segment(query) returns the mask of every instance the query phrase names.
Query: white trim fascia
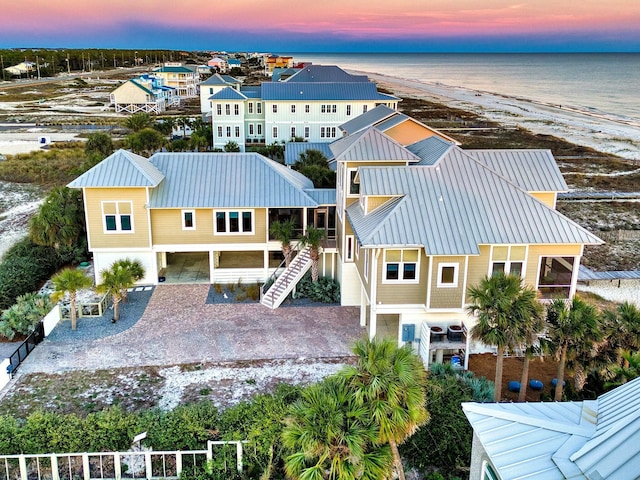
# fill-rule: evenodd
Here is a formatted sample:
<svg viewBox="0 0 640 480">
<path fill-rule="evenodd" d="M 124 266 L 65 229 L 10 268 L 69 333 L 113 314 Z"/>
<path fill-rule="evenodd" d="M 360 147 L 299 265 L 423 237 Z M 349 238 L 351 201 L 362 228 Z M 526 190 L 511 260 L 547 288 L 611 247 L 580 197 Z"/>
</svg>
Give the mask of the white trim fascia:
<svg viewBox="0 0 640 480">
<path fill-rule="evenodd" d="M 454 309 L 450 308 L 427 308 L 425 313 L 444 313 L 459 314 L 463 314 L 467 315 L 467 313 L 464 308 L 456 308 Z"/>
<path fill-rule="evenodd" d="M 268 248 L 268 244 L 264 243 L 226 243 L 222 244 L 210 243 L 205 244 L 155 244 L 152 246 L 152 250 L 158 252 L 185 252 L 208 251 L 260 251 L 267 250 L 271 251 L 275 249 Z"/>
<path fill-rule="evenodd" d="M 89 223 L 87 203 L 86 196 L 86 186 L 81 189 L 83 200 L 83 206 L 84 210 L 85 224 L 87 235 L 87 247 L 88 251 L 93 251 L 92 248 L 91 236 L 89 229 Z"/>
<path fill-rule="evenodd" d="M 154 252 L 153 248 L 147 247 L 110 247 L 112 248 L 105 247 L 100 248 L 96 248 L 91 250 L 91 252 L 96 253 L 108 253 L 125 252 L 123 253 L 130 252 Z"/>
<path fill-rule="evenodd" d="M 428 266 L 427 284 L 426 295 L 425 308 L 429 311 L 431 301 L 432 285 L 432 276 L 434 264 L 433 263 L 433 256 L 427 256 Z"/>
<path fill-rule="evenodd" d="M 376 311 L 379 313 L 396 313 L 400 314 L 407 313 L 427 313 L 425 306 L 421 304 L 381 304 L 376 304 Z"/>
</svg>

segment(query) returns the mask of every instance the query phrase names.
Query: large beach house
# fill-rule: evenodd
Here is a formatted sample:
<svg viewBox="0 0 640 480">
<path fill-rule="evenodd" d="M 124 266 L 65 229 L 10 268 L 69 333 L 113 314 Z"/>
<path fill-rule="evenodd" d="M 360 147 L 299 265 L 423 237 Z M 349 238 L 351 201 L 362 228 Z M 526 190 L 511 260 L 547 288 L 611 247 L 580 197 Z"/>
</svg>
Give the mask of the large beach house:
<svg viewBox="0 0 640 480">
<path fill-rule="evenodd" d="M 222 149 L 230 141 L 236 142 L 244 152 L 246 146 L 264 145 L 291 140 L 297 137 L 309 142 L 330 142 L 342 136 L 340 125 L 381 104 L 395 110 L 399 99 L 391 95 L 378 92 L 376 85 L 365 76 L 349 74 L 336 66 L 309 65 L 283 81 L 263 82 L 257 86 L 243 86 L 234 77 L 215 75 L 200 85 L 202 114 L 210 115 L 213 129 L 213 147 Z"/>
<path fill-rule="evenodd" d="M 97 273 L 122 256 L 136 258 L 144 264 L 147 274 L 143 282 L 199 281 L 204 282 L 263 281 L 273 273 L 281 260 L 280 244 L 269 236 L 269 226 L 273 221 L 294 217 L 301 233 L 310 225 L 325 229 L 326 237 L 320 264 L 320 274 L 339 280 L 342 305 L 360 305 L 360 319 L 370 336 L 390 336 L 402 343 L 411 342 L 427 364 L 455 352 L 478 351 L 485 347 L 472 344 L 467 334 L 475 319 L 466 313 L 467 288 L 496 271 L 520 275 L 525 283 L 535 287 L 542 298 L 574 296 L 583 246 L 602 243 L 600 239 L 555 210 L 557 192 L 568 190 L 551 153 L 546 150 L 465 150 L 428 128 L 410 145 L 400 141 L 415 133 L 416 123 L 399 117 L 398 129 L 381 128 L 377 121 L 329 144 L 330 161 L 337 173 L 337 189 L 318 189 L 303 175 L 256 153 L 157 153 L 148 159 L 120 150 L 69 184 L 83 190 L 89 243 Z M 278 278 L 288 280 L 289 291 L 310 263 L 306 247 Z M 175 279 L 171 267 L 186 257 L 202 265 L 199 278 Z M 277 280 L 261 300 L 269 307 L 276 308 L 288 292 Z"/>
</svg>

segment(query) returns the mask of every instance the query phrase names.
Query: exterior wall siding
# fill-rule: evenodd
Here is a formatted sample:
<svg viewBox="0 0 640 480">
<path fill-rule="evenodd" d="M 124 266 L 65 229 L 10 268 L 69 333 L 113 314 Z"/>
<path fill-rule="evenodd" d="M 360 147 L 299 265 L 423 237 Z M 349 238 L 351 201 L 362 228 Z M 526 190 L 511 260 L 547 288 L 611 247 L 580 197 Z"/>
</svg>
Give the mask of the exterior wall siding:
<svg viewBox="0 0 640 480">
<path fill-rule="evenodd" d="M 84 191 L 88 222 L 87 226 L 90 249 L 101 248 L 146 248 L 150 247 L 149 237 L 148 210 L 144 207 L 147 202 L 146 188 L 85 188 Z M 132 232 L 105 232 L 104 218 L 101 204 L 105 202 L 132 202 Z"/>
<path fill-rule="evenodd" d="M 244 235 L 222 235 L 214 234 L 214 209 L 196 209 L 196 230 L 182 230 L 182 209 L 155 209 L 151 211 L 153 245 L 214 244 L 225 244 L 267 243 L 267 216 L 266 209 L 253 209 L 254 234 Z"/>
<path fill-rule="evenodd" d="M 425 305 L 427 294 L 427 282 L 429 266 L 429 258 L 424 255 L 424 251 L 421 248 L 419 252 L 420 257 L 419 274 L 419 279 L 418 283 L 397 282 L 398 283 L 383 283 L 384 275 L 384 253 L 381 253 L 378 264 L 377 281 L 377 290 L 376 303 L 389 304 L 416 304 Z"/>
<path fill-rule="evenodd" d="M 465 266 L 465 256 L 452 256 L 450 257 L 434 257 L 432 264 L 432 272 L 431 289 L 430 308 L 449 309 L 462 307 L 462 303 L 464 290 Z M 437 287 L 439 265 L 444 263 L 458 263 L 458 278 L 456 287 Z"/>
</svg>

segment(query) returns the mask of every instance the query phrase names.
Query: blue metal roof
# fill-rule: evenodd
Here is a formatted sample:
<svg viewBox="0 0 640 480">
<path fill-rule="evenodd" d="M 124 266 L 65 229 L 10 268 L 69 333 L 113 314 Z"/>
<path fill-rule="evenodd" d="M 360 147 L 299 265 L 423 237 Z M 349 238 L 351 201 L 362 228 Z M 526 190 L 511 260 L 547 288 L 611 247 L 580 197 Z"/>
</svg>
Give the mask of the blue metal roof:
<svg viewBox="0 0 640 480">
<path fill-rule="evenodd" d="M 301 69 L 294 70 L 296 73 L 283 82 L 369 82 L 367 75 L 353 75 L 346 72 L 338 66 L 332 65 L 315 65 L 311 64 Z"/>
<path fill-rule="evenodd" d="M 243 101 L 248 98 L 240 92 L 231 87 L 226 87 L 221 90 L 210 96 L 208 100 L 230 100 Z"/>
<path fill-rule="evenodd" d="M 311 197 L 320 205 L 336 206 L 336 189 L 311 189 L 313 190 L 306 189 L 305 192 Z"/>
<path fill-rule="evenodd" d="M 262 98 L 267 101 L 354 101 L 358 100 L 367 101 L 389 101 L 389 96 L 382 94 L 378 92 L 375 84 L 371 82 L 336 82 L 318 83 L 296 82 L 262 82 Z"/>
<path fill-rule="evenodd" d="M 451 143 L 445 141 L 435 135 L 405 147 L 416 155 L 421 159 L 418 165 L 428 166 L 436 163 L 448 149 L 452 147 Z"/>
<path fill-rule="evenodd" d="M 372 109 L 341 125 L 340 129 L 350 135 L 373 125 L 395 114 L 396 111 L 384 105 L 379 105 Z"/>
</svg>

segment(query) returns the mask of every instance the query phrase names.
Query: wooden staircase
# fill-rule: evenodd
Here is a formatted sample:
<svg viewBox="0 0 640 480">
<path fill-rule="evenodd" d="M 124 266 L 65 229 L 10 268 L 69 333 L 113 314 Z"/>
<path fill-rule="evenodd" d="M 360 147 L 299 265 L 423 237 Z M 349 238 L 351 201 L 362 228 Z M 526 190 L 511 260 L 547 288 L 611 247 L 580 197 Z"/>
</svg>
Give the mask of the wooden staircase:
<svg viewBox="0 0 640 480">
<path fill-rule="evenodd" d="M 293 289 L 311 266 L 311 249 L 307 246 L 297 254 L 295 258 L 290 263 L 289 267 L 284 270 L 281 275 L 277 277 L 272 285 L 262 297 L 261 302 L 264 305 L 272 309 L 278 308 L 287 296 Z"/>
</svg>

